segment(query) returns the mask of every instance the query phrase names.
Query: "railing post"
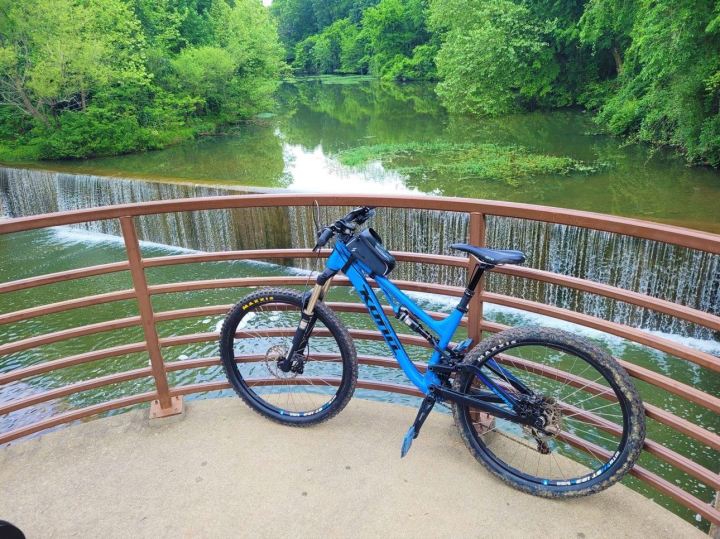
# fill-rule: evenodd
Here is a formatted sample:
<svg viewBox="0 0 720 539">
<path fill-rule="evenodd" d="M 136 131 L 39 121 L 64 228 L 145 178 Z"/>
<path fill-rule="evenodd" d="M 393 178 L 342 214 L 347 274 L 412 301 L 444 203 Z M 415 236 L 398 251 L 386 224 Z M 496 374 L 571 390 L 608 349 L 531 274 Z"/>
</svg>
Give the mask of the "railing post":
<svg viewBox="0 0 720 539">
<path fill-rule="evenodd" d="M 478 285 L 474 295 L 469 304 L 468 309 L 468 337 L 472 339 L 474 343 L 478 343 L 481 339 L 482 335 L 481 327 L 483 318 L 483 305 L 481 296 L 484 289 L 484 284 L 485 278 L 483 277 Z M 469 243 L 473 245 L 485 246 L 485 216 L 483 213 L 471 212 L 469 222 Z M 471 276 L 477 263 L 473 257 L 469 257 L 468 278 Z"/>
<path fill-rule="evenodd" d="M 180 414 L 183 410 L 182 396 L 171 397 L 163 358 L 155 324 L 155 318 L 149 293 L 138 239 L 133 217 L 125 216 L 119 218 L 124 241 L 128 258 L 133 285 L 143 329 L 153 377 L 155 381 L 158 399 L 151 401 L 150 418 L 157 418 Z"/>
<path fill-rule="evenodd" d="M 709 532 L 709 536 L 713 539 L 720 539 L 720 525 L 712 523 L 710 527 Z M 716 491 L 713 505 L 715 509 L 720 509 L 720 491 Z"/>
</svg>

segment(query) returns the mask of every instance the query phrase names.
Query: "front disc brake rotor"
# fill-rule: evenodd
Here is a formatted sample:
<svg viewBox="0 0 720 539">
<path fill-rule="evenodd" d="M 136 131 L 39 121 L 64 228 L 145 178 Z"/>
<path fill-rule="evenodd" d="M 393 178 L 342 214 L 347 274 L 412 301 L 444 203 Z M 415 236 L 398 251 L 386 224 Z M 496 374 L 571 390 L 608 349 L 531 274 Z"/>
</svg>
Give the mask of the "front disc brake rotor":
<svg viewBox="0 0 720 539">
<path fill-rule="evenodd" d="M 276 378 L 283 379 L 293 378 L 297 376 L 297 373 L 292 371 L 285 372 L 279 368 L 278 363 L 286 358 L 287 348 L 281 345 L 277 345 L 269 348 L 266 353 L 265 358 L 265 365 L 269 372 Z"/>
</svg>

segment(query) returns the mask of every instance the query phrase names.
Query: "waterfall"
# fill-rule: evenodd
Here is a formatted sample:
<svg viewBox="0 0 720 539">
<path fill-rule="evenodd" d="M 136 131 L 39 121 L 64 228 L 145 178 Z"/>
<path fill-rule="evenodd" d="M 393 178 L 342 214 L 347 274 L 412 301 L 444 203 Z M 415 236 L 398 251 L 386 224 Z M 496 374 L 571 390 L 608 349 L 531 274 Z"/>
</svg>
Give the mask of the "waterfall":
<svg viewBox="0 0 720 539">
<path fill-rule="evenodd" d="M 155 182 L 29 169 L 0 168 L 0 208 L 5 216 L 13 217 L 145 201 L 238 194 L 235 190 L 198 185 Z M 281 209 L 229 209 L 200 211 L 142 216 L 137 219 L 138 234 L 141 239 L 186 248 L 211 251 L 219 250 L 287 247 L 285 211 Z M 76 227 L 105 234 L 120 235 L 120 227 L 117 219 L 78 224 Z"/>
<path fill-rule="evenodd" d="M 633 237 L 573 227 L 511 218 L 489 217 L 487 223 L 487 244 L 492 247 L 521 249 L 527 254 L 529 266 L 621 287 L 720 315 L 720 256 Z M 314 240 L 312 209 L 307 207 L 213 210 L 145 216 L 138 219 L 138 233 L 142 239 L 176 246 L 209 251 L 313 246 Z M 106 205 L 165 199 L 236 194 L 235 190 L 185 184 L 160 183 L 25 169 L 0 168 L 0 209 L 3 215 L 12 217 Z M 567 308 L 632 326 L 706 339 L 718 337 L 711 330 L 633 305 L 545 283 L 494 274 L 488 277 L 488 290 Z M 467 239 L 468 218 L 465 214 L 425 210 L 379 209 L 373 223 L 390 249 L 426 253 L 454 254 L 448 245 Z M 464 284 L 465 272 L 458 268 L 417 264 L 398 264 L 394 278 L 458 285 Z M 117 219 L 78 225 L 89 230 L 110 234 L 120 234 Z M 332 222 L 350 208 L 320 208 L 321 223 Z M 296 260 L 292 264 L 308 267 L 309 261 Z"/>
<path fill-rule="evenodd" d="M 720 256 L 658 242 L 611 233 L 569 226 L 490 216 L 488 220 L 488 245 L 519 248 L 528 254 L 528 266 L 615 286 L 702 310 L 716 315 L 720 314 Z M 490 277 L 489 288 L 505 293 L 567 308 L 631 326 L 706 339 L 717 338 L 711 330 L 667 315 L 608 298 L 546 283 L 524 279 L 517 279 L 495 274 Z"/>
</svg>

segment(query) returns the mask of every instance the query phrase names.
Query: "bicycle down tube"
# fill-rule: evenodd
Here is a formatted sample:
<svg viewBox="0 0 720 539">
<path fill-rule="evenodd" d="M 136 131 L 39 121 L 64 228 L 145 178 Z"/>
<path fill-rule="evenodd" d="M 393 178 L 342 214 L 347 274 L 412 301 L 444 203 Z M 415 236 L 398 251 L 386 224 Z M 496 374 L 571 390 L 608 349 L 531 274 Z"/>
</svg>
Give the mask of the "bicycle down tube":
<svg viewBox="0 0 720 539">
<path fill-rule="evenodd" d="M 440 385 L 440 381 L 436 374 L 429 370 L 423 375 L 413 364 L 383 310 L 382 305 L 363 273 L 344 244 L 338 240 L 327 262 L 327 268 L 334 272 L 343 271 L 347 276 L 368 310 L 402 369 L 415 386 L 427 395 L 431 387 Z M 431 318 L 406 295 L 385 277 L 375 276 L 374 280 L 386 296 L 396 315 L 402 307 L 407 309 L 424 324 L 440 337 L 427 365 L 437 365 L 441 358 L 440 350 L 446 350 L 457 328 L 461 322 L 463 313 L 457 306 L 447 318 L 439 322 Z"/>
</svg>

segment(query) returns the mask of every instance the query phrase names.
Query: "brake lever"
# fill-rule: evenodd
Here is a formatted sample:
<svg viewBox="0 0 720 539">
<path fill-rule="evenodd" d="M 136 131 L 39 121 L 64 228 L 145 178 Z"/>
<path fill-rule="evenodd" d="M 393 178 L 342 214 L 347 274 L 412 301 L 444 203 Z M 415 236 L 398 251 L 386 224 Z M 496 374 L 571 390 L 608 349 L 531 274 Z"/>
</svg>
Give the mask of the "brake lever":
<svg viewBox="0 0 720 539">
<path fill-rule="evenodd" d="M 313 252 L 317 252 L 326 245 L 328 241 L 332 238 L 335 233 L 332 227 L 325 227 L 317 233 L 317 238 L 315 246 L 313 248 Z"/>
<path fill-rule="evenodd" d="M 362 213 L 356 217 L 355 221 L 358 225 L 362 225 L 370 219 L 375 215 L 375 207 L 361 207 Z"/>
</svg>

